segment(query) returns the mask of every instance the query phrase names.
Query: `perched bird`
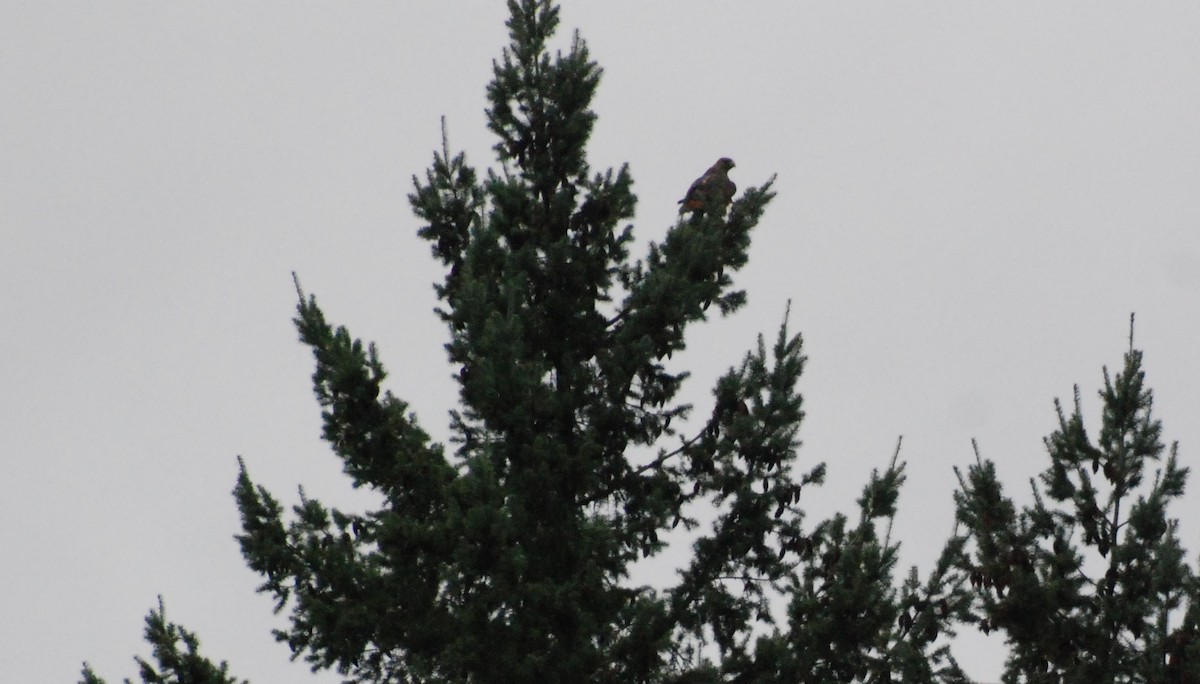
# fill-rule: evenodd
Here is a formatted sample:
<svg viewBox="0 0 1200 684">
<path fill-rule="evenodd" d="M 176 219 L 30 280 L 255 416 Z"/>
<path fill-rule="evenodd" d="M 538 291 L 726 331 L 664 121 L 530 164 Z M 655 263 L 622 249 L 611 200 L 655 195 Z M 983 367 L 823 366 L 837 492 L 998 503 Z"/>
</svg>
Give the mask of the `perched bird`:
<svg viewBox="0 0 1200 684">
<path fill-rule="evenodd" d="M 703 210 L 708 203 L 718 198 L 723 202 L 723 206 L 728 205 L 736 191 L 736 185 L 728 178 L 728 171 L 736 166 L 733 160 L 727 157 L 722 157 L 691 185 L 683 199 L 679 201 L 681 205 L 680 214 L 688 211 L 694 212 Z"/>
</svg>

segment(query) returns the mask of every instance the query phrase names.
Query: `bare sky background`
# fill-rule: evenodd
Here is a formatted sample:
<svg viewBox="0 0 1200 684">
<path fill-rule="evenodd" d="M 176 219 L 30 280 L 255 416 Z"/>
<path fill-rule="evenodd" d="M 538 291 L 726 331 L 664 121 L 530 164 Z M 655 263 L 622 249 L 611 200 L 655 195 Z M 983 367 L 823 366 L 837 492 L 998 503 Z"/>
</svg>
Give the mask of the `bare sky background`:
<svg viewBox="0 0 1200 684">
<path fill-rule="evenodd" d="M 112 682 L 134 674 L 144 615 L 162 593 L 170 617 L 199 632 L 206 651 L 252 682 L 337 681 L 333 674 L 310 676 L 268 633 L 279 622 L 237 550 L 233 487 L 239 453 L 255 479 L 291 503 L 301 483 L 310 495 L 344 507 L 370 498 L 350 491 L 319 435 L 319 412 L 310 390 L 311 357 L 293 332 L 293 269 L 334 321 L 378 345 L 394 392 L 411 402 L 427 429 L 442 439 L 455 397 L 431 284 L 439 275 L 405 198 L 440 142 L 439 116 L 447 115 L 451 145 L 482 168 L 493 161 L 482 108 L 492 60 L 507 41 L 501 2 L 12 2 L 0 5 L 0 374 L 6 389 L 0 396 L 0 679 L 15 682 L 74 682 L 84 659 Z M 590 159 L 597 170 L 629 161 L 640 199 L 636 228 L 642 241 L 661 238 L 687 185 L 720 155 L 735 158 L 734 180 L 744 188 L 778 173 L 777 191 L 738 283 L 751 293 L 743 313 L 698 328 L 677 364 L 696 372 L 688 396 L 705 407 L 713 380 L 754 344 L 756 333 L 774 334 L 790 299 L 792 328 L 804 332 L 810 363 L 801 387 L 808 403 L 801 463 L 829 462 L 828 485 L 805 500 L 813 515 L 851 511 L 871 468 L 884 468 L 900 434 L 910 470 L 893 536 L 903 543 L 903 562 L 927 570 L 952 527 L 953 466 L 971 463 L 973 436 L 1020 501 L 1046 460 L 1041 440 L 1056 426 L 1052 402 L 1080 384 L 1090 426 L 1097 427 L 1101 366 L 1120 367 L 1131 311 L 1167 440 L 1180 440 L 1184 464 L 1195 465 L 1200 451 L 1200 7 L 1197 3 L 894 2 L 569 2 L 564 6 L 562 43 L 577 26 L 604 70 Z M 1003 642 L 965 630 L 954 651 L 971 675 L 996 681 Z M 1192 557 L 1200 550 L 1200 501 L 1194 495 L 1176 514 Z"/>
</svg>

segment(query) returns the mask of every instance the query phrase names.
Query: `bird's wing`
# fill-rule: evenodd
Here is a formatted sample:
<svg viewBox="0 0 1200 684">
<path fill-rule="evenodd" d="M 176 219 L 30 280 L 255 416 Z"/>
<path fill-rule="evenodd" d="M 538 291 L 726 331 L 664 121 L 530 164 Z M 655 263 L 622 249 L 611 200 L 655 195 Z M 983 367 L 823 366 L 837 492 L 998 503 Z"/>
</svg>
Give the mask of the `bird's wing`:
<svg viewBox="0 0 1200 684">
<path fill-rule="evenodd" d="M 679 203 L 686 203 L 703 202 L 704 197 L 708 191 L 713 182 L 714 171 L 711 169 L 693 182 L 686 193 L 685 196 Z"/>
</svg>

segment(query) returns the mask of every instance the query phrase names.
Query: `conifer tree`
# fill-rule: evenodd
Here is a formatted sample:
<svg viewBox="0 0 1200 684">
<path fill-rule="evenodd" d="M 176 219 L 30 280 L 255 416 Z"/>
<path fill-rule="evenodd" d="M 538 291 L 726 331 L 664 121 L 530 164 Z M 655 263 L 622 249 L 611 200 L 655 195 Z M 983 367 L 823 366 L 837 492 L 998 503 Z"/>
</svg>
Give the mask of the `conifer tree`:
<svg viewBox="0 0 1200 684">
<path fill-rule="evenodd" d="M 690 206 L 641 259 L 630 258 L 635 199 L 628 167 L 594 172 L 584 154 L 596 117 L 589 107 L 601 74 L 578 34 L 564 52 L 548 48 L 559 22 L 557 7 L 547 0 L 510 0 L 510 44 L 494 65 L 487 115 L 499 167 L 480 173 L 445 141 L 408 199 L 446 276 L 435 286 L 461 402 L 450 418 L 452 448 L 433 442 L 405 401 L 384 386 L 386 373 L 375 348 L 327 321 L 315 298 L 298 289 L 297 329 L 315 356 L 314 390 L 323 411 L 324 435 L 353 484 L 381 495 L 375 510 L 342 511 L 304 496 L 290 512 L 241 465 L 234 494 L 242 518 L 241 551 L 288 621 L 275 635 L 315 669 L 332 669 L 354 682 L 637 682 L 966 681 L 940 639 L 966 611 L 965 580 L 948 574 L 950 551 L 923 582 L 913 571 L 899 587 L 893 584 L 897 545 L 887 534 L 905 474 L 897 457 L 863 489 L 857 523 L 844 516 L 809 523 L 800 507 L 803 490 L 823 483 L 825 468 L 796 464 L 803 402 L 796 388 L 805 363 L 801 339 L 783 323 L 770 346 L 763 340 L 717 381 L 710 406 L 696 408 L 678 399 L 688 373 L 673 366 L 689 329 L 714 311 L 732 315 L 747 301 L 731 279 L 746 263 L 751 234 L 773 196 L 772 179 L 729 200 L 726 192 L 706 193 L 701 207 Z M 692 534 L 692 556 L 663 587 L 638 586 L 628 578 L 634 562 L 660 553 L 685 530 Z"/>
<path fill-rule="evenodd" d="M 1112 377 L 1105 368 L 1100 431 L 1095 439 L 1086 430 L 1077 386 L 1070 416 L 1056 400 L 1059 426 L 1045 441 L 1050 463 L 1032 484 L 1032 503 L 1020 508 L 1004 493 L 992 461 L 977 457 L 977 463 L 959 475 L 960 489 L 956 494 L 957 516 L 965 531 L 957 540 L 965 545 L 957 565 L 976 591 L 973 619 L 983 631 L 1002 630 L 1010 649 L 1003 682 L 1055 683 L 1200 682 L 1200 616 L 1195 575 L 1185 561 L 1175 521 L 1167 513 L 1168 504 L 1183 496 L 1188 469 L 1179 465 L 1176 444 L 1167 451 L 1161 441 L 1162 425 L 1152 415 L 1152 392 L 1145 384 L 1141 352 L 1133 347 L 1131 319 L 1130 345 L 1120 372 Z"/>
<path fill-rule="evenodd" d="M 229 675 L 226 663 L 215 664 L 199 652 L 200 641 L 193 633 L 166 619 L 165 608 L 160 597 L 157 610 L 151 610 L 146 618 L 145 639 L 151 646 L 156 665 L 140 657 L 135 657 L 143 684 L 248 684 Z M 104 680 L 98 677 L 86 662 L 83 667 L 81 684 L 104 684 Z"/>
</svg>

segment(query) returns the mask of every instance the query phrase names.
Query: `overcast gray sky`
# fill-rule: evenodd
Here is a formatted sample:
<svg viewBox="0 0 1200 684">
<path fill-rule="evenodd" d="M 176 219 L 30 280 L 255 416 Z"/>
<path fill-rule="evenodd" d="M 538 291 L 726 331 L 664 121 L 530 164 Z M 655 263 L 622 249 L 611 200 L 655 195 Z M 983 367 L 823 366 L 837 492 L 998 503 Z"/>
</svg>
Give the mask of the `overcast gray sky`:
<svg viewBox="0 0 1200 684">
<path fill-rule="evenodd" d="M 442 438 L 455 395 L 430 285 L 439 275 L 405 201 L 413 175 L 428 166 L 444 113 L 453 145 L 483 168 L 492 161 L 482 108 L 492 60 L 506 41 L 501 2 L 15 2 L 0 5 L 0 351 L 0 456 L 0 677 L 11 682 L 75 681 L 82 659 L 111 681 L 134 674 L 144 615 L 162 593 L 170 617 L 199 632 L 206 650 L 255 683 L 337 680 L 308 674 L 268 634 L 276 619 L 232 540 L 239 527 L 231 493 L 240 453 L 254 478 L 291 503 L 299 483 L 312 495 L 346 507 L 357 501 L 319 437 L 319 412 L 310 390 L 311 359 L 293 330 L 293 269 L 334 321 L 378 345 L 395 393 L 411 402 L 427 429 Z M 871 468 L 884 467 L 900 434 L 910 469 L 894 534 L 904 545 L 904 563 L 928 568 L 952 524 L 953 466 L 970 463 L 972 436 L 1022 501 L 1045 458 L 1041 439 L 1056 426 L 1052 403 L 1079 383 L 1094 427 L 1102 365 L 1120 366 L 1132 310 L 1158 415 L 1190 466 L 1200 449 L 1200 4 L 1087 2 L 609 2 L 566 2 L 563 41 L 578 27 L 604 69 L 590 158 L 596 169 L 629 161 L 640 199 L 636 227 L 641 240 L 661 238 L 687 185 L 720 155 L 738 161 L 732 177 L 745 188 L 778 173 L 778 195 L 756 232 L 750 263 L 737 280 L 751 295 L 742 314 L 706 324 L 677 363 L 696 372 L 689 396 L 705 402 L 713 380 L 781 320 L 788 299 L 809 355 L 802 462 L 828 461 L 828 485 L 806 501 L 814 514 L 849 511 Z M 972 676 L 997 679 L 1002 641 L 965 632 L 954 652 Z M 1174 509 L 1194 559 L 1200 502 Z"/>
</svg>

